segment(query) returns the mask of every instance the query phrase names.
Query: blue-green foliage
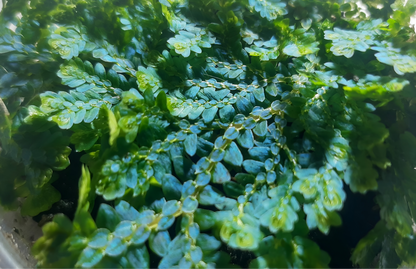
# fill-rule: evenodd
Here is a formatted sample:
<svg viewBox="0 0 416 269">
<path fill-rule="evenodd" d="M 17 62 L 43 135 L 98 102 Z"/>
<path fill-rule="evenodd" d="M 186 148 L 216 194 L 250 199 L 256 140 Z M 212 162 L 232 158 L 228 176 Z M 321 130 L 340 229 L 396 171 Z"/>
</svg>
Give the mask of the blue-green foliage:
<svg viewBox="0 0 416 269">
<path fill-rule="evenodd" d="M 60 34 L 52 34 L 49 40 L 48 39 L 49 44 L 52 48 L 58 52 L 62 59 L 69 60 L 77 56 L 81 53 L 88 50 L 91 47 L 87 45 L 86 37 L 81 34 L 76 28 L 70 28 L 66 29 L 60 29 L 62 30 Z"/>
<path fill-rule="evenodd" d="M 287 14 L 286 3 L 282 1 L 278 0 L 249 0 L 249 3 L 250 7 L 254 8 L 255 11 L 259 12 L 261 17 L 265 18 L 270 21 L 275 19 L 279 16 L 285 15 Z"/>
<path fill-rule="evenodd" d="M 392 44 L 385 41 L 380 42 L 382 43 L 376 43 L 372 49 L 378 51 L 375 55 L 378 61 L 385 64 L 393 66 L 394 70 L 397 74 L 402 75 L 406 73 L 412 73 L 416 72 L 416 56 L 412 55 L 403 55 L 400 53 L 400 49 L 392 47 Z"/>
<path fill-rule="evenodd" d="M 393 66 L 396 73 L 400 75 L 407 73 L 412 73 L 416 72 L 416 57 L 413 55 L 402 55 L 400 48 L 393 47 L 393 43 L 383 40 L 383 36 L 384 32 L 389 30 L 380 18 L 372 21 L 364 22 L 360 22 L 356 27 L 357 30 L 345 30 L 334 28 L 334 31 L 328 30 L 325 31 L 325 39 L 332 40 L 331 50 L 335 56 L 343 56 L 350 58 L 354 55 L 354 51 L 357 50 L 363 52 L 370 48 L 373 50 L 378 51 L 375 56 L 379 62 Z"/>
<path fill-rule="evenodd" d="M 256 41 L 253 43 L 255 44 L 250 47 L 245 48 L 245 49 L 249 54 L 251 56 L 259 56 L 261 61 L 268 61 L 272 59 L 277 59 L 280 53 L 279 52 L 279 47 L 275 38 L 273 36 L 270 40 L 265 42 L 261 41 Z"/>
<path fill-rule="evenodd" d="M 202 48 L 210 48 L 211 44 L 215 43 L 215 39 L 210 32 L 195 26 L 195 24 L 191 24 L 184 21 L 174 19 L 171 23 L 171 30 L 173 30 L 176 35 L 168 40 L 168 47 L 175 50 L 176 53 L 181 55 L 184 57 L 189 57 L 191 52 L 191 51 L 198 54 L 202 52 Z"/>
<path fill-rule="evenodd" d="M 309 231 L 316 228 L 328 235 L 332 226 L 342 225 L 339 213 L 346 199 L 345 184 L 354 192 L 379 191 L 377 201 L 381 208 L 381 222 L 358 245 L 352 257 L 354 263 L 367 268 L 375 256 L 394 257 L 388 267 L 415 266 L 414 216 L 416 212 L 414 176 L 416 141 L 414 130 L 415 78 L 410 73 L 416 72 L 415 35 L 409 29 L 409 12 L 397 0 L 388 16 L 373 8 L 374 18 L 366 18 L 355 3 L 344 1 L 300 1 L 258 0 L 218 1 L 193 0 L 93 1 L 78 0 L 67 6 L 54 1 L 36 0 L 24 5 L 21 20 L 17 19 L 15 6 L 7 4 L 1 15 L 1 26 L 9 21 L 18 27 L 14 30 L 0 28 L 0 113 L 0 169 L 5 188 L 0 188 L 0 203 L 10 209 L 23 197 L 22 214 L 33 216 L 47 209 L 61 197 L 51 184 L 56 176 L 53 172 L 65 169 L 69 164 L 70 145 L 84 154 L 79 200 L 73 221 L 60 213 L 43 227 L 43 235 L 32 249 L 39 267 L 122 268 L 223 268 L 237 266 L 226 249 L 237 249 L 250 253 L 249 268 L 328 267 L 331 258 L 307 237 Z M 393 119 L 385 121 L 378 114 L 393 113 Z M 103 199 L 95 216 L 94 204 Z"/>
</svg>

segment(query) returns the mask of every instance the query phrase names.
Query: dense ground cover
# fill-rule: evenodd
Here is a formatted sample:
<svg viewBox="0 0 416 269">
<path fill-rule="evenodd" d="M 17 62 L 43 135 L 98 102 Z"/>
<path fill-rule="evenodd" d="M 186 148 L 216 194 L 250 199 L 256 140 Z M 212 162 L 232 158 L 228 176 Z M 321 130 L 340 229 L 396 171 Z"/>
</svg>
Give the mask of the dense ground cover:
<svg viewBox="0 0 416 269">
<path fill-rule="evenodd" d="M 355 1 L 205 0 L 90 0 L 4 0 L 0 16 L 0 139 L 1 206 L 10 209 L 21 207 L 21 213 L 39 219 L 46 213 L 54 213 L 54 219 L 43 226 L 44 235 L 34 244 L 33 253 L 40 267 L 220 267 L 318 267 L 358 265 L 362 267 L 407 267 L 416 265 L 416 247 L 414 215 L 416 211 L 416 143 L 415 106 L 416 38 L 410 20 L 416 9 L 416 1 L 367 0 L 359 3 Z"/>
</svg>

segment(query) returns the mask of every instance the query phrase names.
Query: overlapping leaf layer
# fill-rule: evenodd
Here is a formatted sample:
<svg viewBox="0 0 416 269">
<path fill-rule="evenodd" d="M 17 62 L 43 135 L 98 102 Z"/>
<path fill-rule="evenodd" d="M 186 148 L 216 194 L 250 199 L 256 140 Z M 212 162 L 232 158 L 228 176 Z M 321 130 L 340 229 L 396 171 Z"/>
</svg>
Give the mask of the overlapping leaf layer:
<svg viewBox="0 0 416 269">
<path fill-rule="evenodd" d="M 353 262 L 366 267 L 414 266 L 416 254 L 414 214 L 416 214 L 415 191 L 416 142 L 414 124 L 416 55 L 415 34 L 409 26 L 410 17 L 416 9 L 416 3 L 398 0 L 383 13 L 378 9 L 388 1 L 363 1 L 371 15 L 367 17 L 353 1 L 242 0 L 224 1 L 193 0 L 63 1 L 7 1 L 1 13 L 2 26 L 0 39 L 1 175 L 0 203 L 13 209 L 23 197 L 22 213 L 33 216 L 47 209 L 61 197 L 51 183 L 57 178 L 53 172 L 65 169 L 69 164 L 70 144 L 76 151 L 85 153 L 81 159 L 84 164 L 77 210 L 73 221 L 60 214 L 43 227 L 44 235 L 36 243 L 32 251 L 40 267 L 125 268 L 223 268 L 236 266 L 230 258 L 227 248 L 251 252 L 250 268 L 307 267 L 328 267 L 330 257 L 308 238 L 309 231 L 316 228 L 328 235 L 331 226 L 342 225 L 339 213 L 345 200 L 344 183 L 354 192 L 379 191 L 377 201 L 381 208 L 381 221 L 359 244 L 352 256 Z M 97 194 L 104 199 L 95 216 L 91 216 Z"/>
</svg>

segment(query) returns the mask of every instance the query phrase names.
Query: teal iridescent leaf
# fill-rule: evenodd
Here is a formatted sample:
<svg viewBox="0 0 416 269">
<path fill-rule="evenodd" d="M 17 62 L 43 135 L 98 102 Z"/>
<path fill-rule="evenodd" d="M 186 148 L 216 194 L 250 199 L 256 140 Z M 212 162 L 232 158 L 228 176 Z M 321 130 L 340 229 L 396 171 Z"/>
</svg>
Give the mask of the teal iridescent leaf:
<svg viewBox="0 0 416 269">
<path fill-rule="evenodd" d="M 113 256 L 118 256 L 122 254 L 127 249 L 127 245 L 123 242 L 121 238 L 117 237 L 114 237 L 108 244 L 105 250 L 106 255 Z"/>
<path fill-rule="evenodd" d="M 203 255 L 201 248 L 197 246 L 198 247 L 191 248 L 190 255 L 191 259 L 195 264 L 199 263 L 202 259 Z"/>
<path fill-rule="evenodd" d="M 191 243 L 191 241 L 189 237 L 182 233 L 179 233 L 172 241 L 169 245 L 169 252 L 175 252 L 179 250 L 183 252 L 187 252 L 189 250 Z M 184 229 L 188 229 L 190 224 L 189 223 L 189 218 L 185 216 L 182 220 L 181 223 L 181 228 Z"/>
<path fill-rule="evenodd" d="M 0 54 L 7 53 L 15 50 L 15 48 L 11 46 L 7 45 L 0 45 Z"/>
<path fill-rule="evenodd" d="M 84 118 L 84 122 L 88 123 L 93 121 L 98 115 L 100 108 L 96 107 L 92 108 L 92 109 L 87 111 L 85 116 Z"/>
<path fill-rule="evenodd" d="M 241 165 L 243 161 L 243 156 L 240 150 L 235 142 L 231 142 L 230 146 L 226 149 L 224 157 L 224 161 L 229 164 L 232 165 L 237 166 L 241 166 Z"/>
<path fill-rule="evenodd" d="M 298 57 L 302 56 L 300 52 L 299 51 L 298 47 L 294 44 L 291 44 L 287 46 L 283 49 L 283 53 L 284 53 L 290 56 Z"/>
<path fill-rule="evenodd" d="M 198 173 L 195 183 L 200 186 L 204 186 L 208 184 L 210 182 L 211 178 L 211 174 L 208 172 L 203 172 L 199 174 Z"/>
<path fill-rule="evenodd" d="M 121 221 L 117 226 L 113 234 L 114 235 L 118 237 L 123 238 L 129 237 L 133 233 L 133 229 L 132 222 L 128 221 Z"/>
<path fill-rule="evenodd" d="M 149 245 L 152 251 L 156 254 L 161 257 L 163 257 L 168 254 L 168 248 L 171 241 L 171 239 L 168 232 L 166 231 L 160 231 L 155 234 L 151 234 L 151 235 L 149 239 Z"/>
<path fill-rule="evenodd" d="M 90 268 L 94 266 L 99 263 L 104 256 L 104 253 L 99 249 L 95 249 L 87 247 L 88 248 L 84 249 L 80 256 L 76 265 L 79 267 L 88 268 Z"/>
<path fill-rule="evenodd" d="M 265 162 L 271 155 L 270 149 L 266 147 L 252 147 L 248 152 L 251 158 L 261 162 Z"/>
<path fill-rule="evenodd" d="M 214 172 L 212 175 L 212 180 L 214 183 L 218 183 L 220 184 L 229 181 L 231 177 L 229 172 L 223 164 L 219 162 L 220 163 L 217 163 L 215 167 Z"/>
<path fill-rule="evenodd" d="M 140 247 L 134 248 L 128 251 L 126 255 L 126 257 L 128 261 L 133 268 L 149 268 L 150 264 L 149 254 L 146 246 L 142 246 Z"/>
<path fill-rule="evenodd" d="M 147 241 L 148 237 L 149 238 L 151 231 L 146 225 L 142 225 L 138 227 L 134 233 L 131 239 L 131 243 L 136 245 L 140 245 Z"/>
<path fill-rule="evenodd" d="M 255 128 L 253 130 L 254 133 L 259 136 L 265 136 L 267 133 L 267 121 L 262 121 L 258 123 L 257 123 Z"/>
<path fill-rule="evenodd" d="M 196 188 L 192 181 L 190 180 L 188 181 L 183 184 L 182 193 L 182 197 L 187 197 L 194 194 L 195 192 L 195 188 Z"/>
<path fill-rule="evenodd" d="M 164 216 L 167 216 L 175 214 L 180 208 L 180 204 L 179 202 L 174 200 L 169 200 L 171 201 L 167 201 L 163 206 L 162 212 Z"/>
<path fill-rule="evenodd" d="M 253 134 L 251 130 L 245 130 L 243 131 L 242 131 L 237 139 L 237 141 L 242 147 L 250 149 L 251 148 L 254 146 L 254 138 Z"/>
<path fill-rule="evenodd" d="M 166 230 L 171 227 L 175 220 L 175 217 L 173 216 L 164 216 L 159 220 L 157 228 L 158 231 Z"/>
<path fill-rule="evenodd" d="M 265 18 L 270 21 L 271 21 L 275 19 L 279 16 L 286 15 L 288 11 L 286 9 L 286 3 L 279 0 L 249 0 L 249 5 L 255 9 L 256 11 L 260 13 L 261 17 Z"/>
<path fill-rule="evenodd" d="M 191 213 L 193 212 L 197 209 L 198 205 L 198 201 L 193 197 L 187 197 L 183 202 L 182 211 L 186 213 Z"/>
<path fill-rule="evenodd" d="M 264 163 L 258 161 L 252 160 L 246 160 L 243 162 L 243 166 L 245 170 L 249 173 L 253 174 L 257 174 L 263 171 L 264 169 Z"/>
<path fill-rule="evenodd" d="M 253 90 L 254 97 L 259 101 L 262 102 L 266 99 L 265 98 L 264 89 L 262 87 L 258 87 Z"/>
<path fill-rule="evenodd" d="M 195 155 L 197 148 L 197 135 L 195 134 L 189 134 L 186 138 L 184 142 L 185 147 L 185 151 L 191 156 Z"/>
<path fill-rule="evenodd" d="M 101 79 L 106 79 L 106 72 L 104 67 L 101 63 L 97 63 L 94 67 L 94 71 L 96 75 L 97 74 Z"/>
<path fill-rule="evenodd" d="M 198 200 L 200 204 L 205 205 L 212 205 L 217 203 L 221 203 L 224 199 L 224 197 L 223 197 L 209 185 L 206 185 L 203 190 L 199 195 Z"/>
<path fill-rule="evenodd" d="M 106 229 L 97 229 L 92 236 L 88 243 L 88 246 L 92 248 L 101 248 L 107 245 L 108 241 L 108 236 L 109 238 L 110 231 Z"/>
<path fill-rule="evenodd" d="M 230 70 L 228 73 L 228 77 L 231 79 L 236 78 L 245 71 L 241 69 L 237 69 L 235 70 Z"/>
<path fill-rule="evenodd" d="M 115 207 L 116 211 L 123 220 L 128 220 L 133 221 L 137 220 L 140 216 L 139 212 L 132 206 L 128 203 L 125 201 L 120 201 Z"/>
<path fill-rule="evenodd" d="M 227 129 L 224 134 L 224 138 L 229 140 L 233 140 L 237 138 L 239 134 L 238 130 L 234 127 L 231 127 Z"/>
<path fill-rule="evenodd" d="M 330 50 L 337 56 L 341 56 L 342 55 L 350 59 L 353 55 L 355 50 L 358 50 L 364 52 L 370 47 L 370 45 L 374 44 L 374 40 L 375 32 L 373 31 L 361 31 L 343 30 L 338 28 L 334 28 L 334 30 L 325 30 L 325 39 L 333 41 L 333 45 Z"/>
<path fill-rule="evenodd" d="M 279 92 L 279 88 L 274 84 L 271 84 L 266 87 L 266 92 L 272 96 L 277 96 L 278 92 Z"/>
<path fill-rule="evenodd" d="M 199 225 L 197 223 L 193 223 L 189 225 L 188 228 L 189 235 L 191 239 L 195 240 L 198 236 L 200 232 Z"/>
<path fill-rule="evenodd" d="M 402 75 L 406 73 L 412 73 L 416 72 L 416 58 L 414 55 L 410 55 L 402 54 L 400 49 L 393 47 L 393 44 L 383 41 L 378 45 L 370 48 L 379 52 L 375 54 L 378 61 L 385 64 L 394 66 L 394 70 L 397 74 Z"/>
<path fill-rule="evenodd" d="M 216 250 L 221 246 L 221 242 L 219 241 L 213 236 L 207 234 L 201 233 L 197 238 L 196 244 L 204 251 L 211 251 Z"/>
<path fill-rule="evenodd" d="M 108 52 L 104 49 L 97 49 L 93 51 L 92 54 L 94 58 L 100 58 L 108 54 Z"/>
<path fill-rule="evenodd" d="M 218 107 L 214 106 L 210 108 L 203 111 L 205 112 L 202 113 L 202 117 L 206 123 L 213 121 L 214 117 L 215 117 L 218 110 Z"/>
<path fill-rule="evenodd" d="M 165 256 L 162 259 L 159 264 L 158 268 L 171 268 L 176 264 L 177 264 L 182 257 L 183 257 L 182 252 L 180 249 L 176 249 L 178 250 L 171 251 Z"/>
</svg>

